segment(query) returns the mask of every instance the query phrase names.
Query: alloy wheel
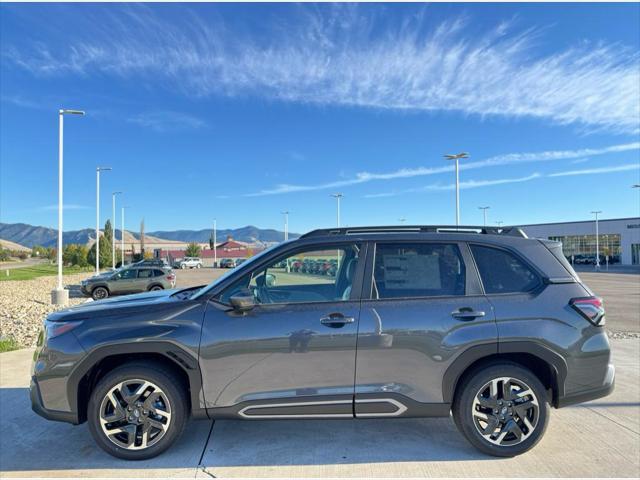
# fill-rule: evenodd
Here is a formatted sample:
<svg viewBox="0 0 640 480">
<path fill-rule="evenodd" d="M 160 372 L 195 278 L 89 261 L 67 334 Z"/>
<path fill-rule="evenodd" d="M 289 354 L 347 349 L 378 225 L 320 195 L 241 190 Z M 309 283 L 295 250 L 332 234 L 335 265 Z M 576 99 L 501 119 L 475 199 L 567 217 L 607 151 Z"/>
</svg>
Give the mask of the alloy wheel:
<svg viewBox="0 0 640 480">
<path fill-rule="evenodd" d="M 119 447 L 130 450 L 138 450 L 148 448 L 158 443 L 165 435 L 171 423 L 171 406 L 167 395 L 156 385 L 151 382 L 140 379 L 131 379 L 117 384 L 108 391 L 101 403 L 99 413 L 100 424 L 105 435 L 110 441 Z"/>
<path fill-rule="evenodd" d="M 524 381 L 511 377 L 500 377 L 491 380 L 481 387 L 475 396 L 472 406 L 473 423 L 478 431 L 488 442 L 500 446 L 513 446 L 525 441 L 533 432 L 538 425 L 540 414 L 539 402 L 534 392 Z"/>
</svg>

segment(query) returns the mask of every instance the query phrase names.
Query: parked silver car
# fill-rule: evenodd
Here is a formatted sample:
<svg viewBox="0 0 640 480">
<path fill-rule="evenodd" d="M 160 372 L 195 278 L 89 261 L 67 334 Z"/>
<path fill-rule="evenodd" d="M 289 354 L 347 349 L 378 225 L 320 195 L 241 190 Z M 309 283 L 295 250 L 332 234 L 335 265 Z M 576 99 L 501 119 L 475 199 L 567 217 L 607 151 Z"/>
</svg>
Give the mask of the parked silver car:
<svg viewBox="0 0 640 480">
<path fill-rule="evenodd" d="M 174 268 L 186 269 L 187 268 L 202 268 L 203 264 L 201 258 L 197 257 L 187 257 L 178 260 L 173 264 Z"/>
</svg>

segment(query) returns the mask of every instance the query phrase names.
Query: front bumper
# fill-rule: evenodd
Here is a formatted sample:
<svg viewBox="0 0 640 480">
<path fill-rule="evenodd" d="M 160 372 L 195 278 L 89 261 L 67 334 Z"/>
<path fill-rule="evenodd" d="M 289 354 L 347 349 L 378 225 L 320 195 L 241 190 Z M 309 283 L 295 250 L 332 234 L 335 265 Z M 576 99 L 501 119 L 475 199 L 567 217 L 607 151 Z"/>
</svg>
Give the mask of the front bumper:
<svg viewBox="0 0 640 480">
<path fill-rule="evenodd" d="M 615 387 L 615 368 L 613 364 L 608 364 L 607 374 L 603 386 L 593 389 L 580 392 L 576 394 L 559 398 L 557 404 L 557 408 L 560 408 L 572 405 L 586 402 L 607 396 L 612 393 Z"/>
<path fill-rule="evenodd" d="M 70 423 L 75 425 L 79 424 L 78 415 L 74 412 L 66 412 L 51 410 L 45 408 L 42 399 L 39 386 L 36 378 L 32 376 L 30 384 L 30 397 L 33 411 L 40 416 L 48 420 Z"/>
</svg>

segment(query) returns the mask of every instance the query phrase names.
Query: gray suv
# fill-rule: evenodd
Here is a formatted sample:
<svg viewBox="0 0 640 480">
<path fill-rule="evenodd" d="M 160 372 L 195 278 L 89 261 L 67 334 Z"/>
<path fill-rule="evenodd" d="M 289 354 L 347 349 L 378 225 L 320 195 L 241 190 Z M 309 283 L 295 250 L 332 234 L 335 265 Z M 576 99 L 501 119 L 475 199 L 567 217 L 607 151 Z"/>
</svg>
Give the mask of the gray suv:
<svg viewBox="0 0 640 480">
<path fill-rule="evenodd" d="M 520 230 L 511 228 L 407 226 L 316 230 L 257 255 L 208 286 L 168 292 L 154 292 L 100 301 L 49 314 L 39 340 L 32 371 L 31 398 L 33 409 L 45 418 L 79 424 L 86 421 L 97 444 L 110 454 L 127 459 L 151 458 L 165 450 L 179 437 L 188 418 L 287 419 L 445 417 L 451 413 L 461 434 L 484 454 L 512 457 L 530 449 L 542 438 L 552 407 L 558 408 L 608 395 L 613 390 L 614 378 L 602 301 L 585 286 L 564 258 L 559 242 L 526 238 Z M 321 261 L 336 264 L 336 275 L 324 275 L 320 270 L 295 268 L 300 262 L 312 265 Z"/>
<path fill-rule="evenodd" d="M 81 292 L 85 295 L 90 296 L 95 300 L 99 300 L 104 299 L 110 296 L 168 289 L 175 288 L 176 276 L 170 268 L 162 267 L 147 267 L 134 264 L 134 265 L 91 277 L 81 282 Z"/>
</svg>

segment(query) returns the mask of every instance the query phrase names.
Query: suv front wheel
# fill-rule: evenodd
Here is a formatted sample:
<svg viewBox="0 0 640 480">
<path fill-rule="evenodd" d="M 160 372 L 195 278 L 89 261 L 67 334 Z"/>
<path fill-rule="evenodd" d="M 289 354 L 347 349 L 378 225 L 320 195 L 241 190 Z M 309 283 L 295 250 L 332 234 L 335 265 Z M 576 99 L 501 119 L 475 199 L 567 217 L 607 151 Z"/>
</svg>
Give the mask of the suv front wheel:
<svg viewBox="0 0 640 480">
<path fill-rule="evenodd" d="M 87 414 L 90 431 L 98 445 L 107 452 L 117 457 L 130 460 L 139 460 L 151 458 L 161 453 L 174 443 L 181 434 L 187 419 L 187 400 L 184 390 L 180 388 L 181 382 L 171 371 L 160 366 L 150 366 L 138 364 L 126 364 L 111 371 L 96 385 L 90 397 Z"/>
<path fill-rule="evenodd" d="M 511 457 L 524 453 L 533 447 L 542 438 L 548 422 L 549 412 L 545 388 L 532 372 L 514 363 L 499 363 L 479 368 L 466 377 L 458 389 L 452 410 L 455 423 L 460 431 L 472 445 L 481 451 L 492 456 Z"/>
</svg>

